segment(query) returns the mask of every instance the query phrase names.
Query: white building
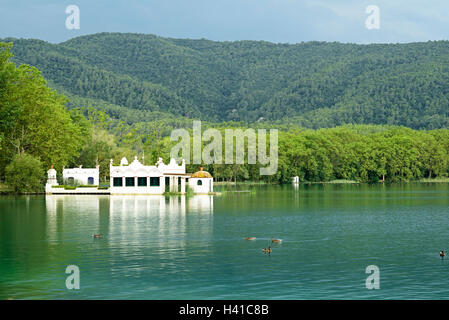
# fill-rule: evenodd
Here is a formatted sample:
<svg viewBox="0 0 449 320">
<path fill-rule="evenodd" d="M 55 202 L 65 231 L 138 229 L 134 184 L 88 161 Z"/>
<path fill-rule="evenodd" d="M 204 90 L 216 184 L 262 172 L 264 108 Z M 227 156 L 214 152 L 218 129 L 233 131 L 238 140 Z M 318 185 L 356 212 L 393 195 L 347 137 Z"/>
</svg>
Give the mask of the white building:
<svg viewBox="0 0 449 320">
<path fill-rule="evenodd" d="M 185 162 L 183 159 L 181 165 L 176 164 L 175 159 L 171 159 L 170 164 L 165 164 L 160 157 L 158 161 L 154 166 L 148 166 L 143 164 L 135 157 L 134 161 L 129 166 L 125 157 L 118 166 L 113 165 L 113 161 L 111 158 L 110 167 L 110 194 L 162 194 L 165 192 L 178 192 L 182 194 L 186 192 L 186 182 L 190 175 L 185 173 Z"/>
<path fill-rule="evenodd" d="M 189 179 L 189 187 L 191 187 L 194 193 L 199 194 L 206 194 L 212 192 L 213 192 L 213 178 L 209 172 L 205 171 L 204 172 L 202 166 L 199 171 L 191 175 Z"/>
<path fill-rule="evenodd" d="M 119 165 L 114 165 L 112 158 L 110 161 L 110 188 L 99 188 L 99 165 L 95 168 L 81 168 L 63 169 L 63 179 L 65 184 L 85 185 L 74 188 L 64 187 L 59 187 L 56 179 L 56 171 L 52 167 L 48 172 L 48 178 L 46 186 L 46 194 L 111 194 L 134 195 L 142 194 L 149 195 L 161 195 L 167 192 L 185 194 L 187 185 L 192 188 L 193 192 L 199 194 L 207 194 L 213 192 L 213 179 L 209 172 L 201 170 L 193 174 L 187 174 L 184 159 L 179 166 L 174 159 L 171 159 L 169 164 L 165 164 L 161 158 L 153 165 L 144 165 L 136 157 L 129 165 L 126 158 L 122 158 Z M 97 187 L 89 187 L 90 184 Z"/>
<path fill-rule="evenodd" d="M 58 185 L 57 178 L 57 174 L 56 170 L 52 167 L 54 166 L 52 164 L 51 167 L 47 172 L 47 180 L 45 188 L 46 192 L 47 193 L 51 192 L 53 186 L 57 186 Z"/>
<path fill-rule="evenodd" d="M 75 168 L 63 169 L 63 178 L 64 184 L 92 185 L 99 185 L 99 167 L 97 164 L 96 168 L 82 168 L 82 166 Z"/>
</svg>

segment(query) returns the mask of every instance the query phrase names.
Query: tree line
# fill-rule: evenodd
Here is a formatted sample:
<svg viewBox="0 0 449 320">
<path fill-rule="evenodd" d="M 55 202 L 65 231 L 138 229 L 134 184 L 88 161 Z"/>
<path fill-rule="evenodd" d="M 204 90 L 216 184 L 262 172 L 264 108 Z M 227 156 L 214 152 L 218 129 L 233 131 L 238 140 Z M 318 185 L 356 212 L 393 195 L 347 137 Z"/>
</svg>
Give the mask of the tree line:
<svg viewBox="0 0 449 320">
<path fill-rule="evenodd" d="M 64 95 L 50 88 L 39 70 L 24 64 L 17 66 L 12 61 L 11 44 L 0 43 L 0 179 L 13 188 L 16 192 L 41 191 L 46 178 L 45 172 L 52 164 L 59 173 L 64 166 L 71 167 L 77 166 L 92 167 L 99 164 L 103 181 L 107 182 L 110 158 L 117 162 L 123 157 L 145 156 L 145 165 L 154 164 L 160 156 L 169 162 L 170 150 L 177 143 L 170 140 L 170 134 L 174 128 L 192 128 L 192 119 L 155 111 L 142 111 L 136 114 L 128 109 L 92 98 L 85 98 L 75 95 Z M 214 177 L 216 181 L 256 181 L 270 183 L 289 183 L 294 175 L 304 182 L 320 182 L 344 179 L 362 182 L 391 182 L 416 180 L 424 178 L 445 177 L 449 176 L 449 129 L 419 130 L 399 126 L 381 125 L 345 125 L 332 128 L 306 129 L 298 125 L 272 122 L 260 122 L 252 123 L 231 121 L 218 123 L 203 121 L 202 129 L 215 128 L 223 132 L 226 128 L 245 129 L 250 128 L 279 129 L 278 171 L 272 176 L 260 176 L 260 164 L 217 164 L 203 165 Z M 189 173 L 199 169 L 200 164 L 186 166 Z M 111 116 L 108 111 L 114 110 L 116 117 Z M 135 122 L 127 118 L 136 117 Z"/>
</svg>

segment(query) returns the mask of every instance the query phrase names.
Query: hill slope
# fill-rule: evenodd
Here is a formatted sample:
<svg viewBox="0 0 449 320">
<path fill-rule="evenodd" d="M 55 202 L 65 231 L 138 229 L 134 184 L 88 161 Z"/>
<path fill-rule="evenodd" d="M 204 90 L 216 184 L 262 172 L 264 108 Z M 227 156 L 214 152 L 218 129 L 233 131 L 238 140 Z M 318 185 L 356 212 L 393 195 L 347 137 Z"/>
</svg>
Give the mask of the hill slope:
<svg viewBox="0 0 449 320">
<path fill-rule="evenodd" d="M 72 39 L 56 45 L 37 40 L 5 39 L 14 43 L 15 62 L 35 65 L 53 85 L 71 95 L 112 105 L 149 112 L 215 121 L 265 121 L 294 124 L 313 128 L 334 126 L 349 123 L 387 124 L 429 129 L 447 127 L 449 122 L 449 41 L 403 44 L 381 44 L 365 45 L 313 42 L 292 45 L 255 41 L 217 42 L 205 40 L 171 39 L 139 34 L 101 33 Z"/>
</svg>

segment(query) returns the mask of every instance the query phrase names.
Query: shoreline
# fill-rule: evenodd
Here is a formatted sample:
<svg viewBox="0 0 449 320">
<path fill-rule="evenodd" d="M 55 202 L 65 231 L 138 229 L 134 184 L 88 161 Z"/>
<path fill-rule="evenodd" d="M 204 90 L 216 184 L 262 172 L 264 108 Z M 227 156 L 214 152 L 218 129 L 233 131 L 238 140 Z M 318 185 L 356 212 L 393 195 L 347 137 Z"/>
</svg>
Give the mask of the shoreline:
<svg viewBox="0 0 449 320">
<path fill-rule="evenodd" d="M 301 181 L 295 185 L 297 185 L 323 184 L 385 184 L 391 184 L 424 183 L 449 183 L 449 177 L 447 178 L 439 177 L 441 178 L 424 178 L 417 180 L 404 181 L 392 182 L 385 181 L 385 182 L 380 181 L 376 182 L 361 182 L 354 180 L 346 180 L 342 179 L 327 181 Z M 238 182 L 214 182 L 214 184 L 218 186 L 243 185 L 286 185 L 290 184 L 294 185 L 296 183 L 272 183 L 252 181 L 240 181 L 242 182 L 236 181 Z"/>
<path fill-rule="evenodd" d="M 421 183 L 449 183 L 449 178 L 442 178 L 425 178 L 418 180 L 409 181 L 393 182 L 374 182 L 370 183 L 364 182 L 360 182 L 353 180 L 335 180 L 320 182 L 310 182 L 306 181 L 300 182 L 296 184 L 292 183 L 272 183 L 252 181 L 222 182 L 213 182 L 217 186 L 240 186 L 244 185 L 248 186 L 279 185 L 298 185 L 327 184 L 331 185 L 352 184 L 386 184 L 391 185 L 398 184 Z M 10 189 L 4 184 L 0 184 L 0 195 L 15 195 L 19 196 L 26 195 L 45 195 L 46 191 L 17 193 Z M 174 194 L 164 193 L 163 196 L 178 195 L 178 193 Z M 220 192 L 213 192 L 216 194 L 220 194 Z"/>
</svg>

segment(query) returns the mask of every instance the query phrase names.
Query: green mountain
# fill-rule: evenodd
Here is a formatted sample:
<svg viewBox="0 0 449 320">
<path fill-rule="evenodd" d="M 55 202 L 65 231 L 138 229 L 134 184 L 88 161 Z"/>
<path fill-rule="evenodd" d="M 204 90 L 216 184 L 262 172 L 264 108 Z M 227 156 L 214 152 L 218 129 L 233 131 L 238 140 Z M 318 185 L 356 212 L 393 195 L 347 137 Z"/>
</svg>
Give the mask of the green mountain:
<svg viewBox="0 0 449 320">
<path fill-rule="evenodd" d="M 71 98 L 71 106 L 94 106 L 102 109 L 114 117 L 123 118 L 130 123 L 165 118 L 198 118 L 212 122 L 236 121 L 290 124 L 313 128 L 328 127 L 351 123 L 358 124 L 386 124 L 429 129 L 449 127 L 449 41 L 402 44 L 376 44 L 366 45 L 314 42 L 294 44 L 278 44 L 260 41 L 215 42 L 207 40 L 173 39 L 141 34 L 102 33 L 75 38 L 59 44 L 51 44 L 40 40 L 8 39 L 0 40 L 13 43 L 14 62 L 37 66 L 52 87 L 64 92 Z"/>
</svg>

